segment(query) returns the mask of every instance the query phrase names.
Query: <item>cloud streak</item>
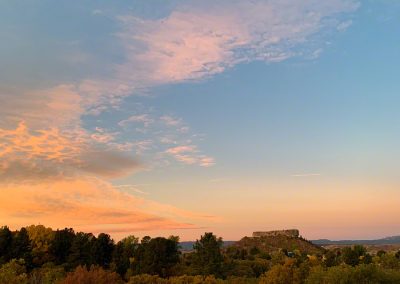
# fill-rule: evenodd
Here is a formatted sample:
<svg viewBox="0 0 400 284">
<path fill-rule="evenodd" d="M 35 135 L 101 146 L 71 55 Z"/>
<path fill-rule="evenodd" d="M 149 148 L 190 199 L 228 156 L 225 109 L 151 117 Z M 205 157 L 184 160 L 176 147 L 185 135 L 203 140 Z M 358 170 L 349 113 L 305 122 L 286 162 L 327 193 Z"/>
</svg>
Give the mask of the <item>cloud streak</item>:
<svg viewBox="0 0 400 284">
<path fill-rule="evenodd" d="M 215 162 L 214 158 L 204 155 L 197 153 L 199 152 L 196 146 L 192 145 L 181 145 L 183 146 L 178 146 L 170 148 L 166 150 L 166 153 L 172 155 L 176 160 L 185 164 L 190 164 L 188 165 L 196 164 L 203 167 L 208 167 L 212 166 L 216 163 Z"/>
</svg>

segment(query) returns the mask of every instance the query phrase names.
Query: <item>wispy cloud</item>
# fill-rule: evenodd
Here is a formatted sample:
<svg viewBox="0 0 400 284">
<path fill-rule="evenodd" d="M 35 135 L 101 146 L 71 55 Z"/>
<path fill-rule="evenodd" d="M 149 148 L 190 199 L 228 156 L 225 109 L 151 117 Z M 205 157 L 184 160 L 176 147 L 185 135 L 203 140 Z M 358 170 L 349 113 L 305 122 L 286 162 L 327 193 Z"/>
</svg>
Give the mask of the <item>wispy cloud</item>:
<svg viewBox="0 0 400 284">
<path fill-rule="evenodd" d="M 170 148 L 166 150 L 166 153 L 171 155 L 177 160 L 185 164 L 189 164 L 190 165 L 195 164 L 199 165 L 203 167 L 208 167 L 212 166 L 216 163 L 215 162 L 214 158 L 210 157 L 200 154 L 196 146 L 192 145 L 181 145 L 183 146 L 178 146 Z"/>
<path fill-rule="evenodd" d="M 123 126 L 123 127 L 126 126 L 131 123 L 141 123 L 146 127 L 150 126 L 155 121 L 151 118 L 150 118 L 148 114 L 142 114 L 140 115 L 135 115 L 131 116 L 128 118 L 119 122 L 118 125 Z"/>
<path fill-rule="evenodd" d="M 120 73 L 132 80 L 138 80 L 152 84 L 179 82 L 186 80 L 197 80 L 219 73 L 239 63 L 260 60 L 268 62 L 278 62 L 294 56 L 304 55 L 310 48 L 309 42 L 315 34 L 335 28 L 338 23 L 338 30 L 352 23 L 348 21 L 341 24 L 335 17 L 341 14 L 354 11 L 359 6 L 356 1 L 346 0 L 320 1 L 316 0 L 300 1 L 269 1 L 257 0 L 255 1 L 204 1 L 200 4 L 193 1 L 186 5 L 181 5 L 168 16 L 157 20 L 146 20 L 127 15 L 119 17 L 124 29 L 119 35 L 126 47 L 128 61 L 119 68 Z M 131 72 L 133 66 L 140 66 L 136 73 Z M 138 50 L 136 46 L 145 46 L 145 50 Z"/>
<path fill-rule="evenodd" d="M 304 174 L 293 174 L 292 177 L 312 177 L 321 176 L 321 174 L 317 173 L 306 173 Z"/>
</svg>

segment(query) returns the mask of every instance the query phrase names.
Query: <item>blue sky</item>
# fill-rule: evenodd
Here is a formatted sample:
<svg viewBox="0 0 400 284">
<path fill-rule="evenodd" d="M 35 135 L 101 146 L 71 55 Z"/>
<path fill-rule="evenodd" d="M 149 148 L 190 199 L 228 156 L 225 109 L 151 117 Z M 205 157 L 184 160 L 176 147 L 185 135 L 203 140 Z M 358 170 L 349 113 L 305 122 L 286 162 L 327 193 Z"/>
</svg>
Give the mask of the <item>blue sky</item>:
<svg viewBox="0 0 400 284">
<path fill-rule="evenodd" d="M 0 89 L 1 106 L 0 159 L 3 194 L 9 196 L 27 196 L 32 201 L 1 210 L 0 220 L 11 220 L 13 226 L 43 223 L 54 226 L 75 226 L 81 230 L 107 231 L 118 236 L 125 234 L 180 234 L 185 239 L 193 239 L 205 230 L 214 231 L 225 238 L 236 239 L 257 230 L 296 227 L 308 238 L 336 238 L 375 237 L 396 234 L 399 175 L 397 169 L 400 116 L 398 112 L 400 86 L 397 79 L 399 62 L 399 4 L 394 1 L 367 1 L 333 0 L 322 3 L 312 0 L 300 2 L 290 1 L 153 1 L 87 1 L 83 2 L 57 1 L 4 2 L 0 4 L 0 36 L 4 41 L 0 48 Z M 65 210 L 65 216 L 79 212 L 91 215 L 83 223 L 73 219 L 51 217 L 54 201 Z M 83 191 L 69 192 L 69 184 L 80 187 Z M 42 196 L 50 202 L 37 202 L 36 196 Z M 91 191 L 90 199 L 81 192 Z M 25 215 L 33 208 L 37 214 Z"/>
</svg>

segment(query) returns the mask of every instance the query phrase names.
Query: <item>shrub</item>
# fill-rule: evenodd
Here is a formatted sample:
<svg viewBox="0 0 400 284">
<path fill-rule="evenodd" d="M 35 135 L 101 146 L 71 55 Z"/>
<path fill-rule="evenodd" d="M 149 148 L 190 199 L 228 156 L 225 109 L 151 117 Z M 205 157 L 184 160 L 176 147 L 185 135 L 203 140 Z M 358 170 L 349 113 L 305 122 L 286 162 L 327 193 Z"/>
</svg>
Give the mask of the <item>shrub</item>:
<svg viewBox="0 0 400 284">
<path fill-rule="evenodd" d="M 113 284 L 124 283 L 120 277 L 117 273 L 105 270 L 101 267 L 91 266 L 90 270 L 86 270 L 88 269 L 79 265 L 73 272 L 68 273 L 65 279 L 60 282 L 60 284 Z"/>
</svg>

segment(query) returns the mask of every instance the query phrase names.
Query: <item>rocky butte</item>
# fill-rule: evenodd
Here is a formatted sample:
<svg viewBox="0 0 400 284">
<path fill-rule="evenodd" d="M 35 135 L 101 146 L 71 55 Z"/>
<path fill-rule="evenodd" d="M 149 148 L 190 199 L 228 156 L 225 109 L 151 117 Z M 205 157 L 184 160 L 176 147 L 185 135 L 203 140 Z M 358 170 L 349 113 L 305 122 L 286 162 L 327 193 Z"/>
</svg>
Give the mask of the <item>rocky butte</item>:
<svg viewBox="0 0 400 284">
<path fill-rule="evenodd" d="M 291 237 L 298 238 L 300 234 L 298 229 L 291 229 L 287 230 L 283 230 L 265 231 L 261 231 L 253 232 L 252 236 L 255 237 L 262 237 L 281 236 L 286 236 Z"/>
</svg>

